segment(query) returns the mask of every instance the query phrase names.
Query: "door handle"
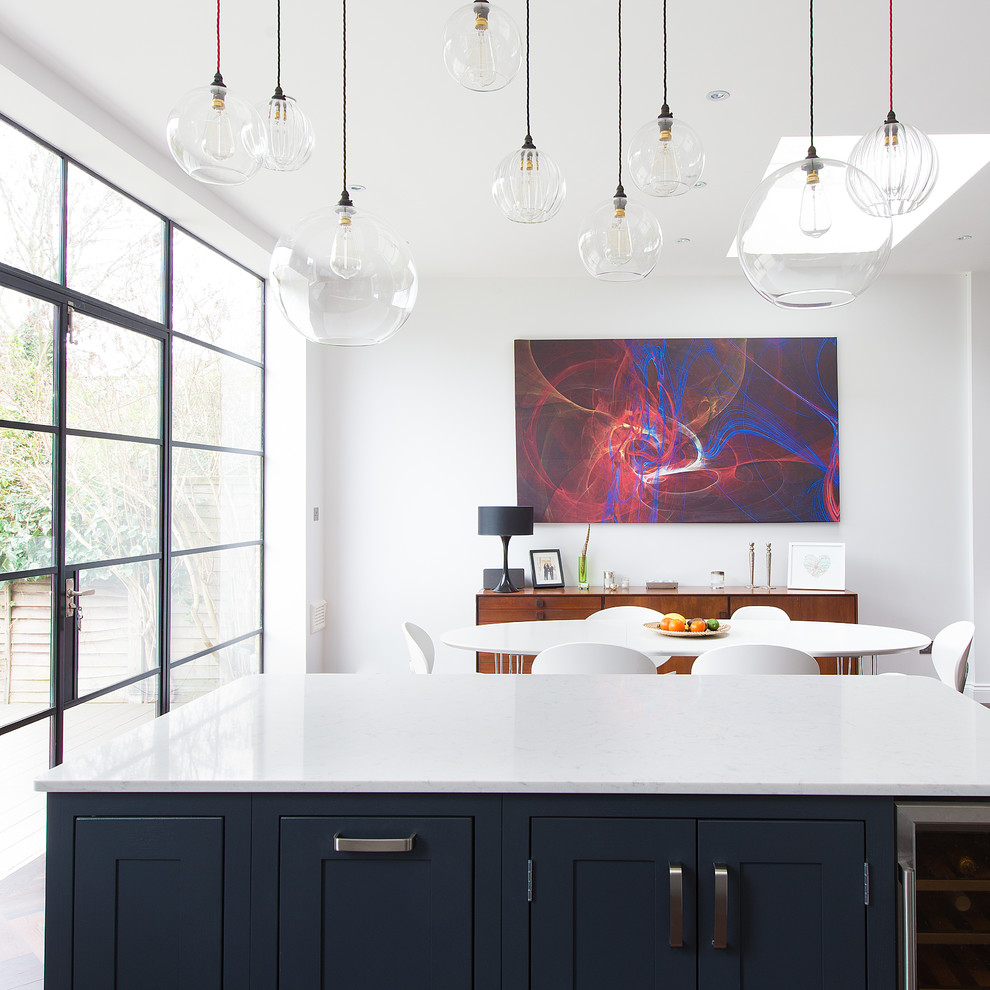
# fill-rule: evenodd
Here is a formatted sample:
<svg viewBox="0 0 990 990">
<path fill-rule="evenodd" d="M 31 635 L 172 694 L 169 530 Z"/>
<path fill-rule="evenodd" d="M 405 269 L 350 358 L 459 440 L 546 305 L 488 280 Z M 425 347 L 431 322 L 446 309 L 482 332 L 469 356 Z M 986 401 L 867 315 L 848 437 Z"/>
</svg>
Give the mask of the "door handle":
<svg viewBox="0 0 990 990">
<path fill-rule="evenodd" d="M 338 852 L 385 853 L 407 852 L 412 850 L 416 837 L 416 832 L 405 838 L 352 838 L 344 837 L 339 832 L 334 834 L 334 850 Z"/>
<path fill-rule="evenodd" d="M 69 578 L 65 581 L 64 598 L 64 613 L 66 617 L 71 617 L 77 608 L 77 599 L 83 597 L 96 594 L 96 589 L 78 590 L 75 589 L 75 583 L 73 578 Z"/>
<path fill-rule="evenodd" d="M 914 868 L 902 861 L 899 865 L 901 873 L 902 887 L 902 981 L 902 990 L 917 990 L 916 948 L 917 930 L 916 899 L 916 873 Z"/>
<path fill-rule="evenodd" d="M 728 868 L 723 864 L 713 864 L 715 879 L 715 896 L 714 929 L 712 944 L 714 949 L 727 949 L 728 899 Z"/>
<path fill-rule="evenodd" d="M 669 863 L 669 905 L 670 909 L 669 940 L 670 947 L 683 947 L 683 868 L 681 864 Z"/>
</svg>

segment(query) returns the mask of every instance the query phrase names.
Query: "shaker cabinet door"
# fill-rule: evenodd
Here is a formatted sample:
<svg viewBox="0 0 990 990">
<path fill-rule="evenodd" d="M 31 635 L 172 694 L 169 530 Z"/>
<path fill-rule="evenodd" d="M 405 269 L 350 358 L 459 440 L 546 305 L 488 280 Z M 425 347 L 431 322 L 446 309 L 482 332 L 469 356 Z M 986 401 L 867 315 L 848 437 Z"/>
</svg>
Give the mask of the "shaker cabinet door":
<svg viewBox="0 0 990 990">
<path fill-rule="evenodd" d="M 699 987 L 727 990 L 755 987 L 799 987 L 803 990 L 866 990 L 866 908 L 864 904 L 864 824 L 856 821 L 716 821 L 698 822 L 699 940 Z"/>
<path fill-rule="evenodd" d="M 620 987 L 642 990 L 678 990 L 696 986 L 695 894 L 695 821 L 687 820 L 576 818 L 534 818 L 531 823 L 532 901 L 530 908 L 530 986 L 533 990 Z"/>
<path fill-rule="evenodd" d="M 280 990 L 357 988 L 369 990 L 469 990 L 473 984 L 473 836 L 470 818 L 286 817 L 280 821 L 278 964 Z"/>
<path fill-rule="evenodd" d="M 224 986 L 225 881 L 224 876 L 224 818 L 138 818 L 81 817 L 75 821 L 72 956 L 72 990 L 213 990 Z M 56 984 L 55 974 L 47 973 L 46 983 Z M 231 904 L 230 919 L 240 913 Z"/>
</svg>

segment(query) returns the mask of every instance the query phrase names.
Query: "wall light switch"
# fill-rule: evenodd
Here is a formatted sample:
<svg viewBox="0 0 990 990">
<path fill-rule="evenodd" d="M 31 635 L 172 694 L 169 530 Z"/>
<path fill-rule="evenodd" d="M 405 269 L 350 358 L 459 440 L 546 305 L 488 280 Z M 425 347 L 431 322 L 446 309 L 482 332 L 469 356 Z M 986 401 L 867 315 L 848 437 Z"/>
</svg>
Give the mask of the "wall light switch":
<svg viewBox="0 0 990 990">
<path fill-rule="evenodd" d="M 319 507 L 313 507 L 313 521 L 319 521 L 319 511 L 320 513 Z"/>
<path fill-rule="evenodd" d="M 327 603 L 325 600 L 310 604 L 310 633 L 314 634 L 322 630 L 326 627 L 326 617 Z"/>
</svg>

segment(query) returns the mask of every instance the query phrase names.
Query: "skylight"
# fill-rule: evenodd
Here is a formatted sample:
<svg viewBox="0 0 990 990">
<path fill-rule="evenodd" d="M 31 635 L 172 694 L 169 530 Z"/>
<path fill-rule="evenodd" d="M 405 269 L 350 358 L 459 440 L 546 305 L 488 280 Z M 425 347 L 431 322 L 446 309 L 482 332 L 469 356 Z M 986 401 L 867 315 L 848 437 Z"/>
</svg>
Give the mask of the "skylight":
<svg viewBox="0 0 990 990">
<path fill-rule="evenodd" d="M 893 217 L 893 244 L 896 245 L 933 213 L 990 161 L 990 134 L 933 134 L 929 136 L 937 149 L 939 161 L 939 173 L 935 186 L 926 202 L 914 212 Z M 782 137 L 777 146 L 765 171 L 763 178 L 787 164 L 803 159 L 807 154 L 807 135 Z M 849 155 L 860 136 L 816 136 L 816 149 L 822 157 L 848 161 Z M 735 237 L 727 253 L 726 257 L 738 257 Z"/>
</svg>

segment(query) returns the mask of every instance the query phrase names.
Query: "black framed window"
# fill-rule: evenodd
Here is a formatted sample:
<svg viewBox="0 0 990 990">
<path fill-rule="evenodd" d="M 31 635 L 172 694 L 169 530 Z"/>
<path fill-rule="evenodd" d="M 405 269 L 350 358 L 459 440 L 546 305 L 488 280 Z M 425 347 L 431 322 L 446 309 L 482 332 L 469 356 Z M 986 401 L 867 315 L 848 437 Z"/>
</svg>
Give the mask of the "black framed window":
<svg viewBox="0 0 990 990">
<path fill-rule="evenodd" d="M 264 338 L 264 280 L 139 201 L 0 116 L 0 380 L 0 756 L 0 876 L 17 866 L 31 844 L 5 831 L 5 802 L 32 802 L 32 777 L 49 766 L 237 677 L 262 670 Z"/>
</svg>

